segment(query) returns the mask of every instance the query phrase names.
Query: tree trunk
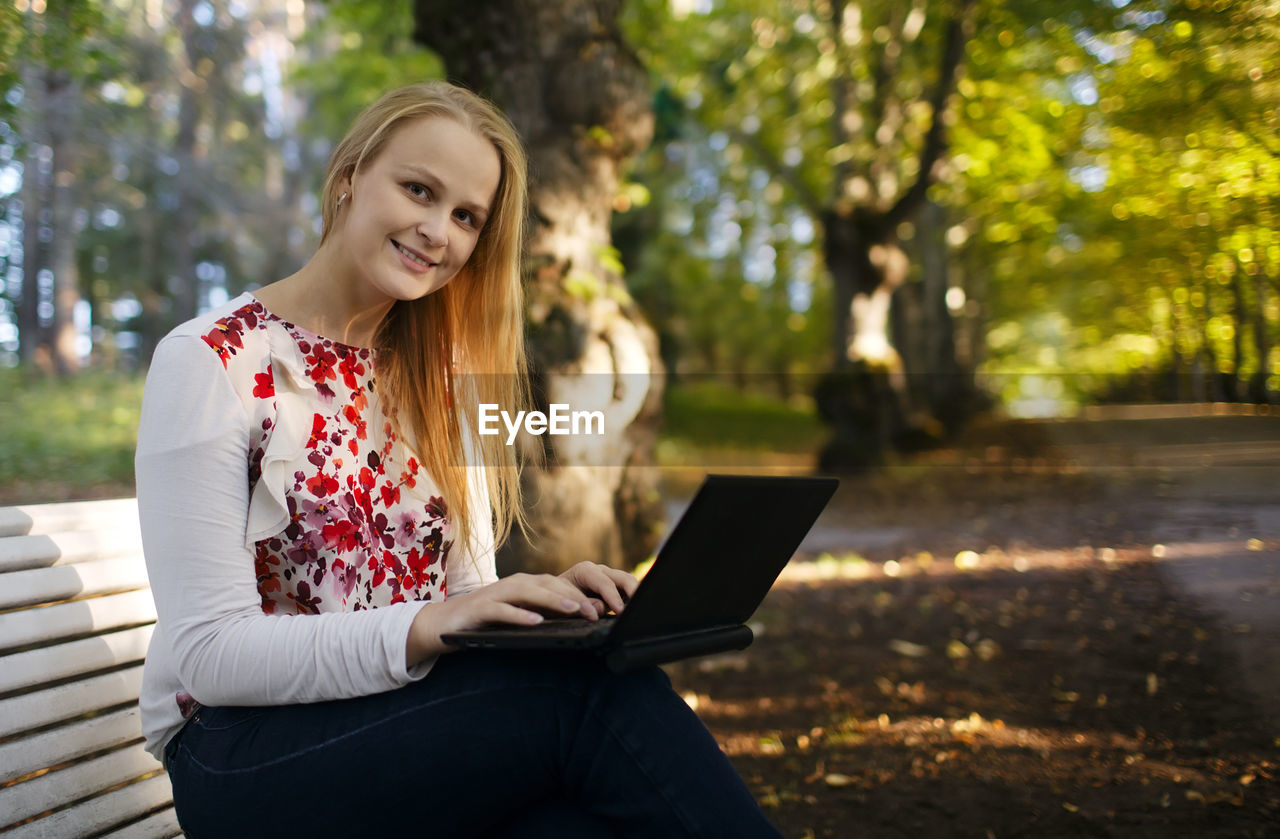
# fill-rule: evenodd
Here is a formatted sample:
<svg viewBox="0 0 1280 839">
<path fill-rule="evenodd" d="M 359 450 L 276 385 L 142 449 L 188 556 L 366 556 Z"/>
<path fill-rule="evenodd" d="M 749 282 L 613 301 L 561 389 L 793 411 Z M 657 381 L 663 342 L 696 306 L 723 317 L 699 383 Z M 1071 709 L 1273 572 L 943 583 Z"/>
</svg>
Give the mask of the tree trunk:
<svg viewBox="0 0 1280 839">
<path fill-rule="evenodd" d="M 54 368 L 61 377 L 69 375 L 80 368 L 74 312 L 80 300 L 79 279 L 76 251 L 78 233 L 75 222 L 78 193 L 77 185 L 78 171 L 76 127 L 80 86 L 67 72 L 50 69 L 46 75 L 48 133 L 53 159 L 53 181 L 51 263 L 54 276 L 52 338 L 51 345 Z"/>
<path fill-rule="evenodd" d="M 39 312 L 40 292 L 39 274 L 46 265 L 46 248 L 41 240 L 42 216 L 49 202 L 41 157 L 48 150 L 43 144 L 43 74 L 33 71 L 24 74 L 24 97 L 23 116 L 26 123 L 23 128 L 26 150 L 23 172 L 22 200 L 23 204 L 23 278 L 21 298 L 18 306 L 19 358 L 23 366 L 36 366 L 40 364 L 41 348 L 45 342 Z M 46 365 L 49 360 L 45 354 Z"/>
<path fill-rule="evenodd" d="M 196 41 L 198 34 L 193 14 L 198 0 L 181 0 L 175 19 L 184 50 L 183 82 L 180 93 L 177 134 L 174 141 L 172 155 L 178 165 L 174 187 L 177 199 L 173 222 L 174 260 L 166 287 L 173 302 L 172 315 L 174 322 L 180 323 L 196 316 L 199 304 L 198 283 L 195 271 L 194 245 L 195 227 L 198 216 L 195 204 L 197 200 L 195 163 L 196 132 L 201 110 L 201 91 L 197 88 L 204 82 L 196 73 L 196 64 L 203 51 Z"/>
<path fill-rule="evenodd" d="M 1248 389 L 1249 401 L 1260 404 L 1270 401 L 1266 384 L 1268 377 L 1271 348 L 1270 344 L 1266 311 L 1267 289 L 1263 271 L 1259 270 L 1255 277 L 1255 294 L 1253 318 L 1253 333 L 1258 365 L 1250 379 Z"/>
<path fill-rule="evenodd" d="M 661 401 L 661 369 L 656 336 L 626 291 L 623 281 L 602 259 L 610 245 L 610 219 L 622 162 L 651 141 L 653 120 L 645 73 L 619 32 L 620 0 L 498 0 L 482 3 L 453 0 L 415 0 L 415 39 L 441 55 L 451 79 L 491 98 L 504 109 L 522 135 L 530 156 L 532 229 L 526 265 L 532 370 L 536 402 L 570 404 L 573 410 L 601 410 L 605 415 L 605 437 L 543 437 L 549 462 L 525 469 L 524 489 L 535 534 L 534 544 L 515 534 L 499 556 L 500 570 L 559 570 L 584 558 L 620 567 L 646 558 L 655 546 L 661 513 L 652 454 Z"/>
<path fill-rule="evenodd" d="M 893 293 L 906 280 L 907 259 L 893 236 L 885 231 L 882 217 L 861 209 L 845 214 L 829 210 L 824 219 L 824 258 L 834 284 L 833 350 L 836 357 L 833 370 L 819 382 L 816 398 L 821 415 L 831 427 L 834 435 L 819 455 L 820 466 L 827 470 L 858 470 L 879 464 L 904 424 L 904 380 L 901 360 L 889 337 L 889 315 Z"/>
<path fill-rule="evenodd" d="M 819 382 L 815 396 L 821 416 L 832 426 L 833 435 L 818 457 L 821 468 L 832 471 L 857 471 L 879 464 L 888 449 L 916 438 L 916 429 L 910 423 L 905 367 L 890 334 L 890 313 L 894 294 L 907 278 L 908 260 L 897 239 L 898 226 L 916 217 L 935 178 L 935 167 L 947 147 L 945 110 L 959 71 L 971 24 L 972 0 L 961 0 L 944 27 L 937 77 L 928 100 L 932 121 L 918 153 L 913 183 L 899 191 L 900 173 L 891 172 L 895 163 L 883 154 L 866 163 L 864 171 L 855 171 L 852 162 L 837 166 L 832 200 L 821 212 L 826 263 L 834 284 L 833 370 Z M 878 55 L 869 108 L 874 137 L 897 137 L 905 108 L 891 88 L 899 53 L 886 49 Z M 850 140 L 845 111 L 856 99 L 851 76 L 832 81 L 836 145 Z M 842 2 L 833 5 L 832 37 L 844 44 L 847 30 L 857 30 L 860 7 Z M 884 30 L 901 33 L 900 21 Z M 848 196 L 863 194 L 856 203 Z"/>
<path fill-rule="evenodd" d="M 46 215 L 50 204 L 48 168 L 50 150 L 45 144 L 48 119 L 44 71 L 30 55 L 24 57 L 21 70 L 24 95 L 20 116 L 20 131 L 25 147 L 22 184 L 23 264 L 22 292 L 17 311 L 19 335 L 19 359 L 24 366 L 37 367 L 47 372 L 53 372 L 52 358 L 47 346 L 48 336 L 39 313 L 41 299 L 40 272 L 49 266 L 46 243 L 42 239 L 42 230 L 48 226 Z M 42 37 L 45 25 L 44 17 L 28 9 L 24 20 L 32 43 Z"/>
</svg>

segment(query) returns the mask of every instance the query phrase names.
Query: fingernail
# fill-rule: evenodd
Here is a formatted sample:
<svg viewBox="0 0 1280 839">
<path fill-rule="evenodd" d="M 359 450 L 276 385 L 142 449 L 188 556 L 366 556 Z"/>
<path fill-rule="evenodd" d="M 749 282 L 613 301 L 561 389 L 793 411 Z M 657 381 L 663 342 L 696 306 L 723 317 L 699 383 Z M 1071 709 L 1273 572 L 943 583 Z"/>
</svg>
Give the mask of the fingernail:
<svg viewBox="0 0 1280 839">
<path fill-rule="evenodd" d="M 544 618 L 541 614 L 535 613 L 530 613 L 528 618 L 528 622 L 532 624 L 537 624 L 542 622 Z"/>
<path fill-rule="evenodd" d="M 580 604 L 572 599 L 564 598 L 562 601 L 562 607 L 567 610 L 576 610 L 580 609 Z"/>
</svg>

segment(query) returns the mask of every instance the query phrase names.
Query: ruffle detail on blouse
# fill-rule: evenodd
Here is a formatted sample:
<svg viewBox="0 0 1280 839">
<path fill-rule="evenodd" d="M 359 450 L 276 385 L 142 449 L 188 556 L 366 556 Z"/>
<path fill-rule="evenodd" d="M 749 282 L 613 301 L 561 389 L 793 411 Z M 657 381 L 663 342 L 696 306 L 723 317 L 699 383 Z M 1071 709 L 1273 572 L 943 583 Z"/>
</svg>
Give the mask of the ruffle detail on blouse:
<svg viewBox="0 0 1280 839">
<path fill-rule="evenodd" d="M 284 530 L 291 521 L 286 498 L 286 487 L 292 482 L 296 464 L 303 456 L 310 434 L 316 390 L 306 373 L 300 349 L 286 336 L 277 335 L 277 328 L 267 328 L 270 345 L 270 360 L 275 392 L 275 414 L 260 464 L 260 476 L 250 495 L 245 542 L 246 548 L 253 551 L 256 542 L 274 536 Z"/>
</svg>

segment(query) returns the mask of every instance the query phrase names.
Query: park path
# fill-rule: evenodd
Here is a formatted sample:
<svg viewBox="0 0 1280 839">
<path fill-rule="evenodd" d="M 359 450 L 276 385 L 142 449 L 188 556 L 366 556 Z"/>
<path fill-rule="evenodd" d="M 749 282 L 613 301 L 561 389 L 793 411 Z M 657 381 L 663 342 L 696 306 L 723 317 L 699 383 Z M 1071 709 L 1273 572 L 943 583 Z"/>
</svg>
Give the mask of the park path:
<svg viewBox="0 0 1280 839">
<path fill-rule="evenodd" d="M 915 507 L 911 498 L 885 489 L 884 479 L 849 479 L 807 537 L 783 578 L 810 575 L 815 557 L 857 554 L 879 563 L 927 549 L 939 556 L 964 548 L 1045 549 L 1090 545 L 1096 549 L 1117 548 L 1149 557 L 1171 588 L 1194 603 L 1205 618 L 1216 623 L 1257 710 L 1280 737 L 1280 410 L 1273 416 L 1248 409 L 1207 406 L 1148 406 L 1094 410 L 1089 418 L 995 424 L 969 432 L 961 447 L 923 457 L 939 484 L 951 485 Z M 668 521 L 676 520 L 697 481 L 690 473 L 668 485 Z M 1083 481 L 1088 490 L 1063 491 L 1054 476 L 1064 474 Z M 763 471 L 802 473 L 806 466 L 795 464 Z M 1000 491 L 1012 469 L 1014 490 Z"/>
</svg>

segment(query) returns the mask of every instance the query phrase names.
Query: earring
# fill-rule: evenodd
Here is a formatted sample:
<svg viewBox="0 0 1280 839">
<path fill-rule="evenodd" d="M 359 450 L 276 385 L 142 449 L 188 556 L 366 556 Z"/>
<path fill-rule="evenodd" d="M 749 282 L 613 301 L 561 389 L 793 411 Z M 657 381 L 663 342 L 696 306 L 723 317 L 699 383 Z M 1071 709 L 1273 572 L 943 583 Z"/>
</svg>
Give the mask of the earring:
<svg viewBox="0 0 1280 839">
<path fill-rule="evenodd" d="M 348 193 L 344 191 L 338 200 L 337 207 L 339 210 L 343 203 L 348 197 Z"/>
</svg>

